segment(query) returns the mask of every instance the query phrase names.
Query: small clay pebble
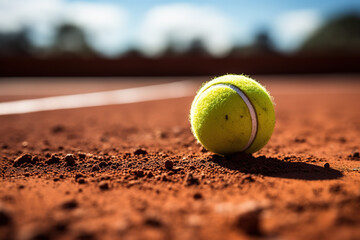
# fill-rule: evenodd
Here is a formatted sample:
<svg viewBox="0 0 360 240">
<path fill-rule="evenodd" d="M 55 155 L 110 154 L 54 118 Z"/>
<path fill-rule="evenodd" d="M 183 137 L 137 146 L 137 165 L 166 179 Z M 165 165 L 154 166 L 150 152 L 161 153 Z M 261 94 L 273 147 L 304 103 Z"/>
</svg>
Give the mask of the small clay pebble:
<svg viewBox="0 0 360 240">
<path fill-rule="evenodd" d="M 85 184 L 86 182 L 87 181 L 83 178 L 80 178 L 76 181 L 80 184 Z"/>
<path fill-rule="evenodd" d="M 302 143 L 306 142 L 306 139 L 302 138 L 295 138 L 295 140 L 294 141 L 298 143 Z"/>
<path fill-rule="evenodd" d="M 157 228 L 162 227 L 163 224 L 162 223 L 159 219 L 152 217 L 147 217 L 144 222 L 144 224 L 149 226 Z"/>
<path fill-rule="evenodd" d="M 350 158 L 356 160 L 354 159 L 359 159 L 360 157 L 360 153 L 358 152 L 354 152 L 354 153 L 349 155 Z"/>
<path fill-rule="evenodd" d="M 29 163 L 32 164 L 32 155 L 28 154 L 24 154 L 14 160 L 14 162 L 13 166 L 16 167 L 17 167 L 25 163 Z"/>
<path fill-rule="evenodd" d="M 133 173 L 135 176 L 140 177 L 144 177 L 144 175 L 145 175 L 143 170 L 134 170 Z"/>
<path fill-rule="evenodd" d="M 65 127 L 61 125 L 57 125 L 55 126 L 50 130 L 54 133 L 59 133 L 64 131 L 65 129 Z"/>
<path fill-rule="evenodd" d="M 167 182 L 165 181 L 169 181 L 169 178 L 164 174 L 160 176 L 162 177 L 161 178 L 160 177 L 161 181 Z"/>
<path fill-rule="evenodd" d="M 99 184 L 99 188 L 102 190 L 109 190 L 109 186 L 108 182 L 104 181 L 101 181 Z"/>
<path fill-rule="evenodd" d="M 198 200 L 203 198 L 203 195 L 200 193 L 195 193 L 193 196 L 194 199 Z"/>
<path fill-rule="evenodd" d="M 100 138 L 101 143 L 102 142 L 108 142 L 109 140 L 107 137 L 103 136 Z"/>
<path fill-rule="evenodd" d="M 140 148 L 134 151 L 135 156 L 136 155 L 146 155 L 147 153 L 147 151 L 143 149 Z"/>
<path fill-rule="evenodd" d="M 61 205 L 61 208 L 66 210 L 70 210 L 74 209 L 78 207 L 78 204 L 76 200 L 72 199 L 73 200 L 69 200 L 65 202 Z"/>
<path fill-rule="evenodd" d="M 329 163 L 325 163 L 324 166 L 324 168 L 329 168 L 330 166 L 330 164 Z"/>
<path fill-rule="evenodd" d="M 165 168 L 169 170 L 172 170 L 174 165 L 173 161 L 169 160 L 166 160 L 165 163 Z"/>
<path fill-rule="evenodd" d="M 58 155 L 56 154 L 52 154 L 50 158 L 51 159 L 49 159 L 46 161 L 44 162 L 47 164 L 53 164 L 60 163 L 60 159 Z"/>
<path fill-rule="evenodd" d="M 333 184 L 335 185 L 330 186 L 329 191 L 331 193 L 340 193 L 342 190 L 343 189 L 342 185 L 338 184 Z"/>
<path fill-rule="evenodd" d="M 12 222 L 12 218 L 10 214 L 6 209 L 1 206 L 0 207 L 0 226 L 4 226 L 8 225 Z"/>
<path fill-rule="evenodd" d="M 148 178 L 152 178 L 154 176 L 152 172 L 148 172 L 147 175 Z"/>
<path fill-rule="evenodd" d="M 53 227 L 54 231 L 61 233 L 63 233 L 67 231 L 68 229 L 68 224 L 65 222 L 57 222 L 59 223 L 55 223 Z"/>
<path fill-rule="evenodd" d="M 200 151 L 204 153 L 208 152 L 206 148 L 202 147 L 201 146 Z"/>
<path fill-rule="evenodd" d="M 77 163 L 75 163 L 75 158 L 73 154 L 67 154 L 64 159 L 66 163 L 66 166 L 73 166 Z"/>
<path fill-rule="evenodd" d="M 101 168 L 97 165 L 93 165 L 92 169 L 90 170 L 93 172 L 101 170 L 99 169 Z"/>
<path fill-rule="evenodd" d="M 24 148 L 28 147 L 29 143 L 27 141 L 23 141 L 21 145 L 22 145 L 23 149 Z"/>
<path fill-rule="evenodd" d="M 260 223 L 261 219 L 262 207 L 253 202 L 246 202 L 241 206 L 241 210 L 237 217 L 235 221 L 235 227 L 245 233 L 249 235 L 254 235 L 256 236 L 261 235 Z"/>
<path fill-rule="evenodd" d="M 185 186 L 198 185 L 200 184 L 199 180 L 190 173 L 188 173 L 185 178 Z"/>
<path fill-rule="evenodd" d="M 339 140 L 341 143 L 346 143 L 347 141 L 347 139 L 343 137 L 340 137 Z"/>
<path fill-rule="evenodd" d="M 102 168 L 106 167 L 107 166 L 109 165 L 105 162 L 103 161 L 99 163 L 99 167 Z"/>
<path fill-rule="evenodd" d="M 35 164 L 39 162 L 39 158 L 36 156 L 35 155 L 32 159 L 32 163 Z"/>
<path fill-rule="evenodd" d="M 85 178 L 85 176 L 83 174 L 79 173 L 75 175 L 75 180 L 78 180 L 80 178 Z"/>
</svg>

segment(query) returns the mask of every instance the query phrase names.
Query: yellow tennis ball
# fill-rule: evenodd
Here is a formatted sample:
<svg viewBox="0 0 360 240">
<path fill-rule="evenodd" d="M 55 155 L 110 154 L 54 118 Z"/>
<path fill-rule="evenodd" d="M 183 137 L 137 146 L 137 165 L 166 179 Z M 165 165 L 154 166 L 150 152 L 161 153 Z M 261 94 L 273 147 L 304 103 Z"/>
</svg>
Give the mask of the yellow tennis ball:
<svg viewBox="0 0 360 240">
<path fill-rule="evenodd" d="M 190 114 L 191 129 L 196 139 L 209 151 L 220 154 L 230 154 L 238 152 L 253 153 L 261 149 L 269 140 L 273 132 L 275 124 L 275 115 L 273 102 L 271 97 L 264 87 L 254 80 L 248 77 L 241 75 L 224 75 L 206 83 L 199 90 L 192 103 Z"/>
</svg>

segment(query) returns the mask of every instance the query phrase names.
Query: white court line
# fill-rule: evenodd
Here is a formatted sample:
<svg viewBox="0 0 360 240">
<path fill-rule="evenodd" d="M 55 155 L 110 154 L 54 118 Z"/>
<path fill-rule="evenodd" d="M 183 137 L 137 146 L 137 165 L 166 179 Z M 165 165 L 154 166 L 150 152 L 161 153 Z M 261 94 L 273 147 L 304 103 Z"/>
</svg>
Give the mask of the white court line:
<svg viewBox="0 0 360 240">
<path fill-rule="evenodd" d="M 155 85 L 133 88 L 98 92 L 92 93 L 68 95 L 64 96 L 58 96 L 34 99 L 13 101 L 0 103 L 0 115 L 20 114 L 43 111 L 65 109 L 72 109 L 76 108 L 100 106 L 116 104 L 122 104 L 133 103 L 157 100 L 176 98 L 191 96 L 195 95 L 196 88 L 193 81 L 180 81 L 182 82 L 177 82 Z"/>
</svg>

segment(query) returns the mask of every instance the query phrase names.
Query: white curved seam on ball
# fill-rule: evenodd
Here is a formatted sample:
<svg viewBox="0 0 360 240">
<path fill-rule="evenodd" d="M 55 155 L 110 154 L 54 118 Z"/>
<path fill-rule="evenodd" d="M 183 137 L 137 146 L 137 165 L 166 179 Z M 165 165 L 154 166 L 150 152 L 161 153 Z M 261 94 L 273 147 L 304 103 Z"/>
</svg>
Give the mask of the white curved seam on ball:
<svg viewBox="0 0 360 240">
<path fill-rule="evenodd" d="M 251 145 L 255 139 L 257 132 L 258 124 L 257 119 L 256 112 L 254 107 L 244 92 L 235 86 L 234 85 L 230 85 L 224 84 L 226 87 L 226 85 L 230 88 L 237 92 L 237 93 L 243 100 L 247 106 L 248 109 L 250 113 L 252 126 L 251 131 L 251 135 L 248 142 L 243 148 L 241 151 L 244 151 L 248 149 Z"/>
<path fill-rule="evenodd" d="M 226 87 L 231 89 L 235 91 L 242 99 L 246 105 L 250 113 L 251 121 L 251 135 L 247 143 L 240 151 L 244 151 L 248 149 L 251 145 L 255 139 L 257 132 L 258 124 L 257 119 L 256 112 L 254 107 L 244 92 L 234 85 L 228 84 L 219 83 L 211 86 L 203 92 L 200 94 L 203 94 L 208 91 L 216 87 Z"/>
</svg>

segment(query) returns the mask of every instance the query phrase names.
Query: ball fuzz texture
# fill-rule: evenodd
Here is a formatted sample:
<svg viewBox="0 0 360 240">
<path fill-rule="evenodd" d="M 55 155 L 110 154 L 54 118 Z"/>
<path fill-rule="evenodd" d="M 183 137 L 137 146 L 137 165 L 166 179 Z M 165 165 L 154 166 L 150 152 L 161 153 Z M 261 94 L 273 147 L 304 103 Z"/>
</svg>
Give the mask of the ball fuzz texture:
<svg viewBox="0 0 360 240">
<path fill-rule="evenodd" d="M 261 149 L 269 140 L 275 127 L 275 115 L 273 102 L 271 97 L 264 87 L 254 80 L 248 77 L 241 75 L 224 75 L 206 83 L 199 90 L 192 103 L 190 114 L 191 129 L 196 139 L 208 150 L 212 152 L 225 155 L 238 152 L 253 153 Z"/>
</svg>

